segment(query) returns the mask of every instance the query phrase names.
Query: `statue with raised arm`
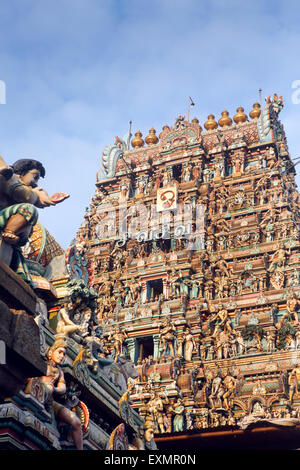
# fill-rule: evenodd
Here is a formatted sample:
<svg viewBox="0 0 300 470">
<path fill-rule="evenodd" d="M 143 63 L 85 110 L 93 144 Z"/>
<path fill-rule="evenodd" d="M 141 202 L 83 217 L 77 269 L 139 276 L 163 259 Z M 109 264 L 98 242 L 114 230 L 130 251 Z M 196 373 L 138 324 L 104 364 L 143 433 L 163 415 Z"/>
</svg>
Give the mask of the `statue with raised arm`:
<svg viewBox="0 0 300 470">
<path fill-rule="evenodd" d="M 58 320 L 56 330 L 58 334 L 62 334 L 66 336 L 76 331 L 81 331 L 83 330 L 82 326 L 74 324 L 69 317 L 69 314 L 72 310 L 72 302 L 66 302 L 60 309 L 58 313 Z"/>
<path fill-rule="evenodd" d="M 21 159 L 17 161 L 10 167 L 7 166 L 2 158 L 0 160 L 0 232 L 2 238 L 6 243 L 15 246 L 15 254 L 12 268 L 16 270 L 25 280 L 30 281 L 30 277 L 26 269 L 23 257 L 20 248 L 26 244 L 38 219 L 37 207 L 42 208 L 55 205 L 70 196 L 64 193 L 57 193 L 50 197 L 44 189 L 38 187 L 39 178 L 45 176 L 45 170 L 43 166 L 39 161 L 32 159 Z"/>
<path fill-rule="evenodd" d="M 268 269 L 269 272 L 273 272 L 276 268 L 277 267 L 285 267 L 286 263 L 287 263 L 288 257 L 291 253 L 291 249 L 286 249 L 284 243 L 280 243 L 278 249 L 271 255 L 270 260 L 270 265 Z"/>
</svg>

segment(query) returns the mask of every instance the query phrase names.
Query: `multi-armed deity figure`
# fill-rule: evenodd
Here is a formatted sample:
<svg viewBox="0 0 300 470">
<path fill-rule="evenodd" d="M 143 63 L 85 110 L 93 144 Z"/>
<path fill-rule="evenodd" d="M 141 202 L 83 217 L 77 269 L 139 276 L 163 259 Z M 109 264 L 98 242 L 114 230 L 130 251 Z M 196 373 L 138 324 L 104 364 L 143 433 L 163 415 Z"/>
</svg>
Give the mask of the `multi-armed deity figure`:
<svg viewBox="0 0 300 470">
<path fill-rule="evenodd" d="M 230 319 L 228 312 L 221 304 L 219 307 L 219 311 L 211 317 L 211 322 L 215 322 L 214 330 L 212 336 L 212 337 L 216 337 L 219 333 L 223 331 L 229 334 L 233 331 L 232 330 Z"/>
</svg>

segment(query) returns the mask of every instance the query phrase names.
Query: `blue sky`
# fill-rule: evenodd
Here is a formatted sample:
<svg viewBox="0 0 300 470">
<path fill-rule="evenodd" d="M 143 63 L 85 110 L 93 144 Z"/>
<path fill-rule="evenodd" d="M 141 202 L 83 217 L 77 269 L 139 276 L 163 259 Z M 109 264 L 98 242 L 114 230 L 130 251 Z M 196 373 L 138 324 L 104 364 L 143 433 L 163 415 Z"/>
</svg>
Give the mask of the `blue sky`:
<svg viewBox="0 0 300 470">
<path fill-rule="evenodd" d="M 172 125 L 178 114 L 187 115 L 188 95 L 196 102 L 190 117 L 197 116 L 202 126 L 210 112 L 219 118 L 222 110 L 227 109 L 232 117 L 238 106 L 243 106 L 248 114 L 258 97 L 258 89 L 263 88 L 263 98 L 276 92 L 285 98 L 285 106 L 280 117 L 285 126 L 292 158 L 300 156 L 299 124 L 300 120 L 300 104 L 292 103 L 292 82 L 300 79 L 299 49 L 300 41 L 300 2 L 287 0 L 277 1 L 254 0 L 250 3 L 234 0 L 184 0 L 54 0 L 0 0 L 0 79 L 6 83 L 6 105 L 0 105 L 0 153 L 8 163 L 12 163 L 19 158 L 32 157 L 41 160 L 46 168 L 46 177 L 42 184 L 50 194 L 59 191 L 69 192 L 72 196 L 59 206 L 40 210 L 40 221 L 65 249 L 82 222 L 85 209 L 95 191 L 96 172 L 100 169 L 102 152 L 105 146 L 113 142 L 116 135 L 122 136 L 128 131 L 128 121 L 133 120 L 133 133 L 140 129 L 145 137 L 152 126 L 160 133 L 164 124 Z"/>
</svg>

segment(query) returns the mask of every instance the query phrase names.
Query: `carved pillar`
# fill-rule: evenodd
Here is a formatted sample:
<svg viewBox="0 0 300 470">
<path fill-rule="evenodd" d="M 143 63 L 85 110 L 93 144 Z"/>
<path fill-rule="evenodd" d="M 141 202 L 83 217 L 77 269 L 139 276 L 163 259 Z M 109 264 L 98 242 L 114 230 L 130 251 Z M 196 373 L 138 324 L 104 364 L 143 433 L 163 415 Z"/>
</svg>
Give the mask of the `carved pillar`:
<svg viewBox="0 0 300 470">
<path fill-rule="evenodd" d="M 153 339 L 154 349 L 153 358 L 156 359 L 159 357 L 160 357 L 160 336 L 159 334 L 155 334 L 153 335 Z"/>
<path fill-rule="evenodd" d="M 125 340 L 127 348 L 131 361 L 135 363 L 137 362 L 138 358 L 139 351 L 137 339 L 135 338 L 129 338 Z"/>
<path fill-rule="evenodd" d="M 147 283 L 146 281 L 142 281 L 141 285 L 142 287 L 141 297 L 142 303 L 145 303 L 147 300 Z"/>
<path fill-rule="evenodd" d="M 171 239 L 171 251 L 174 252 L 176 248 L 176 238 L 175 240 L 174 235 Z"/>
<path fill-rule="evenodd" d="M 169 292 L 169 288 L 167 278 L 164 278 L 163 281 L 163 294 L 165 299 L 168 299 Z"/>
</svg>

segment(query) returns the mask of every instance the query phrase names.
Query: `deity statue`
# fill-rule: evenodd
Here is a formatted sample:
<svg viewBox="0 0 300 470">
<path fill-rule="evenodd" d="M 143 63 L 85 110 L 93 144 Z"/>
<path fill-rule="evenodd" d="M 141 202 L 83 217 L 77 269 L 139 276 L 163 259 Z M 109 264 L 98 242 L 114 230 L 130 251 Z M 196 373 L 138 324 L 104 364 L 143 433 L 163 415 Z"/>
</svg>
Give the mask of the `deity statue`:
<svg viewBox="0 0 300 470">
<path fill-rule="evenodd" d="M 183 282 L 191 289 L 190 296 L 191 299 L 197 299 L 199 296 L 199 292 L 201 297 L 202 294 L 201 289 L 202 285 L 202 281 L 197 279 L 196 276 L 196 274 L 192 274 L 190 278 L 188 279 L 184 279 L 184 281 Z"/>
<path fill-rule="evenodd" d="M 134 302 L 138 302 L 140 298 L 140 295 L 141 287 L 138 281 L 133 278 L 135 277 L 132 277 L 130 284 L 131 301 Z"/>
<path fill-rule="evenodd" d="M 238 353 L 240 355 L 244 354 L 246 350 L 246 345 L 244 341 L 243 337 L 241 333 L 241 331 L 238 331 L 236 335 L 236 337 Z"/>
<path fill-rule="evenodd" d="M 175 337 L 174 333 L 176 329 L 174 325 L 169 318 L 166 318 L 162 325 L 160 325 L 159 326 L 159 335 L 161 343 L 161 345 L 162 355 L 166 355 L 168 351 L 168 353 L 171 357 L 175 357 L 174 348 L 174 341 Z M 162 326 L 162 330 L 161 331 L 161 326 Z"/>
<path fill-rule="evenodd" d="M 222 384 L 222 379 L 219 372 L 217 372 L 215 377 L 213 378 L 211 386 L 210 394 L 208 398 L 211 408 L 215 409 L 217 405 L 218 407 L 222 407 L 222 398 L 224 394 L 224 388 Z"/>
<path fill-rule="evenodd" d="M 119 325 L 117 325 L 115 329 L 115 333 L 111 332 L 108 337 L 108 340 L 113 340 L 113 346 L 115 351 L 115 355 L 114 362 L 117 362 L 119 357 L 123 354 L 123 344 L 125 340 L 128 336 L 126 332 L 121 330 Z"/>
<path fill-rule="evenodd" d="M 274 252 L 270 259 L 271 263 L 268 270 L 269 272 L 273 272 L 277 267 L 284 267 L 286 264 L 287 260 L 287 256 L 291 254 L 291 249 L 287 250 L 284 245 L 284 243 L 280 243 L 279 246 L 278 250 L 276 250 L 275 254 Z"/>
<path fill-rule="evenodd" d="M 57 324 L 56 331 L 58 334 L 62 334 L 66 336 L 69 336 L 67 335 L 76 331 L 82 331 L 83 327 L 72 322 L 69 317 L 69 312 L 73 310 L 72 309 L 73 305 L 72 302 L 66 302 L 63 307 L 61 307 L 58 313 L 58 320 Z"/>
<path fill-rule="evenodd" d="M 276 221 L 277 217 L 280 213 L 280 210 L 276 209 L 275 203 L 273 202 L 272 202 L 269 209 L 267 211 L 263 216 L 260 223 L 261 228 L 265 228 L 268 223 L 273 223 Z"/>
<path fill-rule="evenodd" d="M 289 393 L 289 400 L 292 404 L 295 393 L 299 394 L 300 376 L 300 364 L 298 363 L 297 363 L 293 370 L 290 373 L 288 377 Z"/>
<path fill-rule="evenodd" d="M 30 282 L 30 275 L 22 254 L 20 248 L 26 244 L 38 219 L 38 213 L 36 207 L 43 208 L 53 206 L 67 198 L 68 194 L 58 193 L 50 197 L 44 189 L 38 187 L 39 178 L 45 176 L 45 170 L 42 164 L 38 161 L 31 159 L 20 159 L 7 169 L 6 163 L 2 172 L 0 175 L 0 228 L 2 239 L 8 244 L 13 245 L 14 249 L 14 265 L 19 273 L 26 281 Z"/>
<path fill-rule="evenodd" d="M 253 393 L 254 397 L 256 395 L 265 395 L 267 393 L 267 389 L 266 388 L 261 382 L 261 380 L 257 380 L 259 381 L 255 382 L 252 393 Z"/>
<path fill-rule="evenodd" d="M 193 166 L 190 162 L 184 169 L 182 175 L 182 182 L 188 182 L 192 180 L 192 174 Z"/>
<path fill-rule="evenodd" d="M 193 181 L 200 181 L 202 174 L 202 169 L 200 165 L 198 164 L 197 164 L 193 167 L 192 172 L 192 177 Z"/>
<path fill-rule="evenodd" d="M 48 360 L 47 375 L 40 378 L 41 383 L 44 385 L 46 392 L 46 402 L 50 404 L 57 422 L 62 422 L 68 424 L 71 428 L 72 436 L 77 450 L 83 450 L 83 440 L 81 422 L 77 415 L 72 411 L 64 406 L 60 403 L 54 400 L 55 395 L 62 397 L 66 392 L 66 387 L 63 370 L 59 367 L 64 358 L 67 346 L 66 339 L 61 335 L 57 335 L 54 343 L 48 350 L 47 354 Z"/>
<path fill-rule="evenodd" d="M 101 294 L 105 295 L 103 296 L 105 297 L 109 297 L 111 296 L 111 292 L 113 284 L 109 277 L 108 278 L 104 278 L 102 283 L 98 291 L 99 296 Z"/>
<path fill-rule="evenodd" d="M 251 414 L 258 417 L 265 417 L 265 411 L 263 406 L 260 401 L 255 401 L 255 403 L 253 405 Z"/>
<path fill-rule="evenodd" d="M 192 354 L 195 349 L 196 351 L 196 344 L 194 338 L 191 333 L 189 328 L 187 328 L 185 333 L 184 340 L 185 340 L 184 357 L 186 361 L 191 361 L 192 359 Z"/>
<path fill-rule="evenodd" d="M 267 352 L 273 352 L 275 349 L 275 341 L 276 337 L 274 332 L 272 331 L 268 331 L 266 336 L 267 344 Z"/>
<path fill-rule="evenodd" d="M 241 154 L 236 154 L 232 160 L 234 170 L 234 175 L 240 175 L 244 170 L 244 156 Z"/>
<path fill-rule="evenodd" d="M 147 410 L 151 417 L 153 422 L 156 424 L 156 428 L 158 432 L 165 433 L 164 421 L 163 412 L 164 408 L 164 404 L 168 403 L 168 398 L 167 398 L 163 401 L 153 390 L 151 393 L 149 402 L 147 404 Z M 147 419 L 146 417 L 146 421 L 147 423 Z"/>
<path fill-rule="evenodd" d="M 167 186 L 171 184 L 171 177 L 169 172 L 167 168 L 165 169 L 164 170 L 162 180 L 163 184 L 163 188 L 165 186 Z"/>
<path fill-rule="evenodd" d="M 224 407 L 225 409 L 229 409 L 229 401 L 228 401 L 232 396 L 234 393 L 236 386 L 237 381 L 236 380 L 226 369 L 225 373 L 225 377 L 223 381 L 223 384 L 225 388 L 225 392 L 223 395 L 223 401 Z"/>
<path fill-rule="evenodd" d="M 220 232 L 224 232 L 229 233 L 231 229 L 230 224 L 225 218 L 219 218 L 214 221 L 214 225 L 215 229 L 219 230 Z"/>
<path fill-rule="evenodd" d="M 277 321 L 278 309 L 278 305 L 276 302 L 274 305 L 273 303 L 269 311 L 270 320 L 274 323 L 278 322 Z"/>
<path fill-rule="evenodd" d="M 207 166 L 205 169 L 204 167 L 203 174 L 203 181 L 204 183 L 208 183 L 210 179 L 213 172 L 214 171 L 210 170 Z"/>
<path fill-rule="evenodd" d="M 297 310 L 300 306 L 300 302 L 298 298 L 296 296 L 295 292 L 292 290 L 288 298 L 287 303 L 287 308 L 288 312 L 292 317 L 294 320 L 294 324 L 298 324 L 299 322 L 298 317 Z"/>
<path fill-rule="evenodd" d="M 159 189 L 162 181 L 162 173 L 160 172 L 158 172 L 155 178 L 155 182 L 154 184 L 156 189 Z"/>
<path fill-rule="evenodd" d="M 216 358 L 219 360 L 223 358 L 223 343 L 220 336 L 219 331 L 215 337 L 214 348 L 214 350 L 216 354 Z"/>
<path fill-rule="evenodd" d="M 91 355 L 98 363 L 101 368 L 102 368 L 113 363 L 113 360 L 110 355 L 109 351 L 104 343 L 104 338 L 102 338 L 102 328 L 98 326 L 93 328 L 92 335 L 85 338 L 86 343 L 90 349 Z"/>
<path fill-rule="evenodd" d="M 285 320 L 287 317 L 291 316 L 293 320 L 293 324 L 297 326 L 299 323 L 298 315 L 297 311 L 300 306 L 300 302 L 295 293 L 293 290 L 291 290 L 288 297 L 287 302 L 287 311 L 282 317 L 278 325 L 275 325 L 280 328 L 282 327 Z"/>
<path fill-rule="evenodd" d="M 224 259 L 220 254 L 216 260 L 217 261 L 212 262 L 211 264 L 211 268 L 213 268 L 218 276 L 223 275 L 227 277 L 228 278 L 230 278 L 230 269 L 228 264 L 225 259 Z"/>
<path fill-rule="evenodd" d="M 300 274 L 298 270 L 294 268 L 294 269 L 291 274 L 289 280 L 289 286 L 292 287 L 298 286 L 300 283 Z"/>
<path fill-rule="evenodd" d="M 201 342 L 199 345 L 199 350 L 200 358 L 203 364 L 204 360 L 205 362 L 206 356 L 206 348 L 205 344 Z"/>
<path fill-rule="evenodd" d="M 172 269 L 169 282 L 170 290 L 170 294 L 171 298 L 175 298 L 180 296 L 181 292 L 181 275 L 178 275 L 176 272 L 175 268 L 172 268 Z"/>
<path fill-rule="evenodd" d="M 225 308 L 221 307 L 219 311 L 216 314 L 215 313 L 211 319 L 212 322 L 216 322 L 212 336 L 212 337 L 216 337 L 219 332 L 223 331 L 229 334 L 232 332 L 232 328 L 230 322 L 230 318 L 228 312 Z"/>
<path fill-rule="evenodd" d="M 174 432 L 181 432 L 183 431 L 184 421 L 184 412 L 185 408 L 184 406 L 181 398 L 178 398 L 176 403 L 174 403 L 174 405 L 170 407 L 170 411 L 175 414 L 175 416 L 173 420 L 173 424 Z"/>
</svg>

